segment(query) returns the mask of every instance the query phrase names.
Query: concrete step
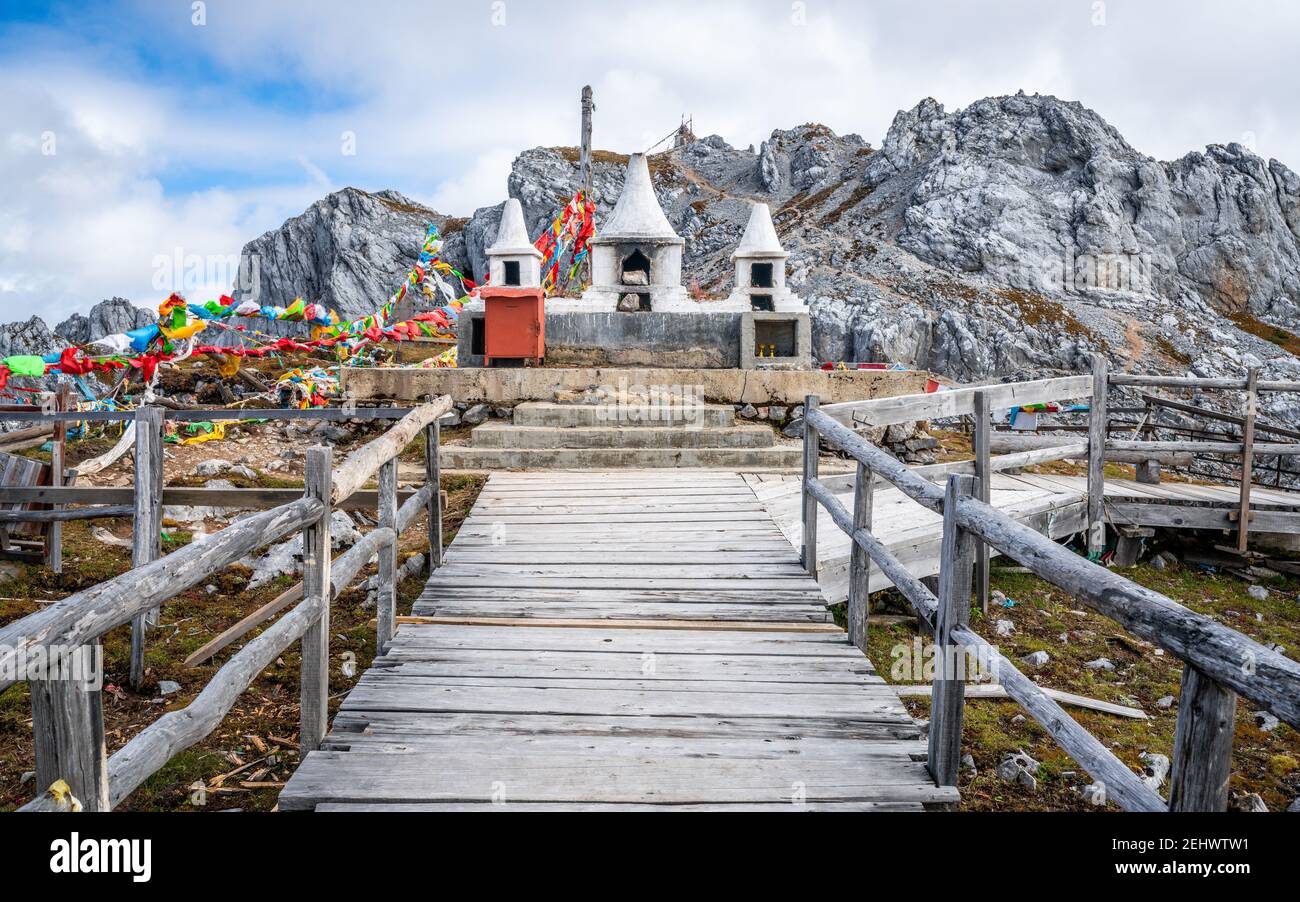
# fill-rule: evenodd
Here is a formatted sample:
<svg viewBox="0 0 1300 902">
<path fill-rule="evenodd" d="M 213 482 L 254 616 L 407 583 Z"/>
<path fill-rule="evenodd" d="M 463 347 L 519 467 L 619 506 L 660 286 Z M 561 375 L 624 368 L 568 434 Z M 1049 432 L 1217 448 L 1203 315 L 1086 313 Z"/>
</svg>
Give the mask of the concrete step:
<svg viewBox="0 0 1300 902">
<path fill-rule="evenodd" d="M 473 429 L 471 443 L 475 448 L 574 449 L 710 448 L 766 448 L 775 444 L 774 432 L 770 427 L 750 424 L 709 428 L 642 426 L 552 427 L 540 426 L 525 426 L 490 422 Z"/>
<path fill-rule="evenodd" d="M 762 448 L 608 448 L 603 449 L 539 448 L 528 449 L 508 448 L 487 448 L 458 445 L 444 445 L 441 450 L 443 467 L 447 469 L 470 470 L 520 469 L 571 469 L 575 470 L 631 468 L 717 468 L 740 471 L 773 469 L 792 470 L 798 468 L 802 461 L 802 448 L 795 443 Z"/>
<path fill-rule="evenodd" d="M 581 427 L 616 426 L 661 427 L 688 424 L 706 427 L 727 427 L 735 424 L 734 408 L 729 405 L 701 405 L 693 407 L 667 407 L 561 404 L 550 402 L 529 402 L 515 406 L 513 422 L 518 426 Z"/>
</svg>

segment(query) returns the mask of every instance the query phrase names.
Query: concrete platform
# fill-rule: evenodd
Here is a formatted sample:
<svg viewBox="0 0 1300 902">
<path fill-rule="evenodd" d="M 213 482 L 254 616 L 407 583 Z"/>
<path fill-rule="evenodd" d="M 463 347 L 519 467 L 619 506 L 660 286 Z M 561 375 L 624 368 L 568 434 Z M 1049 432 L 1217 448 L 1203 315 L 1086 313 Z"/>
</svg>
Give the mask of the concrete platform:
<svg viewBox="0 0 1300 902">
<path fill-rule="evenodd" d="M 767 448 L 774 446 L 774 432 L 769 426 L 748 424 L 705 428 L 665 428 L 661 426 L 587 426 L 559 428 L 548 426 L 525 426 L 507 423 L 485 423 L 473 430 L 471 442 L 474 448 L 546 449 L 565 448 L 605 449 L 610 448 L 645 449 L 732 448 Z"/>
<path fill-rule="evenodd" d="M 685 407 L 630 406 L 615 408 L 545 402 L 528 402 L 514 407 L 513 422 L 517 426 L 567 428 L 572 427 L 593 427 L 614 425 L 611 421 L 650 428 L 681 427 L 691 425 L 706 427 L 725 427 L 735 424 L 734 408 L 730 405 L 704 405 Z"/>
<path fill-rule="evenodd" d="M 924 371 L 855 370 L 832 371 L 587 367 L 566 368 L 556 367 L 509 369 L 346 368 L 342 369 L 342 390 L 359 400 L 392 400 L 412 402 L 427 396 L 449 395 L 459 402 L 512 403 L 553 400 L 558 392 L 584 391 L 601 385 L 631 391 L 637 386 L 696 386 L 704 400 L 720 404 L 750 403 L 760 406 L 771 403 L 792 405 L 802 403 L 806 395 L 816 394 L 823 404 L 923 393 L 929 374 Z"/>
<path fill-rule="evenodd" d="M 562 469 L 567 470 L 616 469 L 701 468 L 739 470 L 795 470 L 802 464 L 802 444 L 791 443 L 762 448 L 490 448 L 444 444 L 441 450 L 444 469 L 467 470 Z"/>
</svg>

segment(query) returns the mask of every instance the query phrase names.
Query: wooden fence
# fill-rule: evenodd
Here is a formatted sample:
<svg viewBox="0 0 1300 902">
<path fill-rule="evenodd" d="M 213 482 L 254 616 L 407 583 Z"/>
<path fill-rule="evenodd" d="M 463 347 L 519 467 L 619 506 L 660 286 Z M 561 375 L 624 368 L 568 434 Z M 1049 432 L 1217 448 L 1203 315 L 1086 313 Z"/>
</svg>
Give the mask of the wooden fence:
<svg viewBox="0 0 1300 902">
<path fill-rule="evenodd" d="M 1300 665 L 1279 653 L 1075 553 L 991 507 L 986 500 L 988 475 L 995 469 L 986 452 L 989 408 L 1006 404 L 1007 386 L 973 390 L 957 405 L 943 404 L 944 415 L 977 411 L 975 476 L 950 472 L 943 487 L 907 466 L 845 426 L 843 404 L 821 409 L 815 396 L 805 399 L 803 558 L 805 569 L 816 575 L 816 513 L 820 504 L 853 542 L 848 599 L 849 640 L 864 648 L 868 626 L 868 568 L 874 563 L 888 576 L 935 635 L 936 659 L 929 737 L 929 767 L 938 785 L 956 786 L 960 755 L 967 661 L 974 657 L 991 670 L 1008 693 L 1104 788 L 1106 797 L 1128 810 L 1222 810 L 1226 809 L 1237 694 L 1254 701 L 1291 725 L 1300 727 Z M 977 560 L 990 546 L 1152 644 L 1184 661 L 1169 802 L 1162 798 L 967 624 Z M 872 533 L 872 481 L 886 480 L 918 503 L 944 517 L 938 595 L 913 576 Z M 1103 534 L 1102 465 L 1109 450 L 1103 429 L 1107 375 L 1104 361 L 1097 361 L 1088 386 L 1077 383 L 1028 383 L 1011 394 L 1042 401 L 1071 399 L 1082 388 L 1092 395 L 1089 438 L 1089 549 L 1097 549 Z M 853 511 L 848 511 L 817 473 L 818 449 L 823 441 L 858 461 Z M 914 418 L 903 399 L 889 399 L 895 423 Z M 826 412 L 839 407 L 839 417 Z"/>
<path fill-rule="evenodd" d="M 257 675 L 297 640 L 302 642 L 300 747 L 304 754 L 318 747 L 327 729 L 330 601 L 353 581 L 374 554 L 379 554 L 378 643 L 381 652 L 396 623 L 396 547 L 399 535 L 424 510 L 428 510 L 431 567 L 440 566 L 442 507 L 438 466 L 439 418 L 451 408 L 451 398 L 444 397 L 411 410 L 376 414 L 361 410 L 328 411 L 334 419 L 402 417 L 387 431 L 334 466 L 330 447 L 312 447 L 307 453 L 304 490 L 294 498 L 255 489 L 235 503 L 263 509 L 198 542 L 161 557 L 158 546 L 162 504 L 174 490 L 161 487 L 161 424 L 163 417 L 206 419 L 214 412 L 142 410 L 134 414 L 136 484 L 132 492 L 134 524 L 133 569 L 0 629 L 0 692 L 27 673 L 25 662 L 45 660 L 47 679 L 30 679 L 38 786 L 44 790 L 63 781 L 76 803 L 64 793 L 45 792 L 22 810 L 110 810 L 176 754 L 210 734 Z M 109 630 L 132 622 L 132 678 L 139 681 L 151 611 L 258 548 L 297 532 L 302 531 L 304 577 L 297 605 L 237 652 L 186 708 L 164 714 L 110 757 L 106 753 L 100 689 L 91 681 L 57 677 L 74 673 L 76 661 L 97 660 L 99 639 Z M 331 560 L 330 521 L 333 508 L 357 504 L 362 486 L 376 474 L 378 526 L 338 559 Z M 426 452 L 425 485 L 397 506 L 397 455 L 423 432 Z M 40 500 L 66 505 L 117 489 L 44 488 Z M 233 503 L 228 490 L 185 489 L 187 502 L 223 506 Z M 297 417 L 312 411 L 238 411 L 238 415 Z M 85 414 L 66 414 L 62 419 L 82 419 Z"/>
</svg>

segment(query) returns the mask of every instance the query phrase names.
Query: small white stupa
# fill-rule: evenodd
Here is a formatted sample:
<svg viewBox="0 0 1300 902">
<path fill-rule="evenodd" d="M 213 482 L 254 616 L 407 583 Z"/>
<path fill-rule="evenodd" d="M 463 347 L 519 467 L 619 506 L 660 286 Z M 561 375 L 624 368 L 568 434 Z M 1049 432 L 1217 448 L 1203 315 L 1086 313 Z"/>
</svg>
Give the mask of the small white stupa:
<svg viewBox="0 0 1300 902">
<path fill-rule="evenodd" d="M 518 199 L 509 198 L 504 206 L 495 243 L 485 250 L 489 263 L 490 284 L 496 287 L 514 287 L 535 288 L 540 286 L 540 266 L 543 255 L 529 240 L 521 205 Z"/>
<path fill-rule="evenodd" d="M 735 267 L 735 287 L 726 301 L 727 308 L 765 312 L 803 312 L 807 310 L 806 303 L 786 287 L 786 264 L 789 254 L 784 251 L 776 232 L 768 205 L 764 203 L 755 203 L 740 243 L 732 256 Z"/>
<path fill-rule="evenodd" d="M 580 300 L 572 305 L 573 310 L 611 311 L 699 312 L 700 304 L 690 299 L 681 283 L 684 240 L 674 232 L 655 195 L 645 154 L 630 155 L 622 192 L 608 220 L 598 228 L 596 237 L 591 241 L 592 283 Z M 568 308 L 568 303 L 551 301 L 550 309 Z"/>
</svg>

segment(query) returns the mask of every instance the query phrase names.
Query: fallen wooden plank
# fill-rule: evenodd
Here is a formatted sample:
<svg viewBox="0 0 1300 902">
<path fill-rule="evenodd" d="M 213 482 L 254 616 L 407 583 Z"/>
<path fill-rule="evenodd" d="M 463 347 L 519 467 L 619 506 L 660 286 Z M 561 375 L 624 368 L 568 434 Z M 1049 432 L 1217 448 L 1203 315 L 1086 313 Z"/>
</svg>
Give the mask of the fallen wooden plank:
<svg viewBox="0 0 1300 902">
<path fill-rule="evenodd" d="M 1039 687 L 1044 694 L 1056 701 L 1074 706 L 1103 712 L 1134 719 L 1148 719 L 1149 715 L 1140 709 L 1121 705 L 1044 687 Z M 965 694 L 967 698 L 1000 699 L 1009 698 L 1004 687 L 994 684 L 967 684 Z M 927 697 L 931 695 L 932 685 L 895 685 L 894 688 L 901 697 Z"/>
</svg>

